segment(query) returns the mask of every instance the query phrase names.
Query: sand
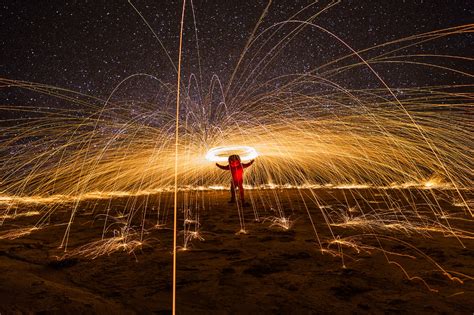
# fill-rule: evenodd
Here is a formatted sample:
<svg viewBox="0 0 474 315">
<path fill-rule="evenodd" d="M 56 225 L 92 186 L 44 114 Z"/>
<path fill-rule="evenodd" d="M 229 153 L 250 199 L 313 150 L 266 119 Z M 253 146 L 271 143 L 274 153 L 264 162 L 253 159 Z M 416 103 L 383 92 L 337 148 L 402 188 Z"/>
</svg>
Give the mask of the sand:
<svg viewBox="0 0 474 315">
<path fill-rule="evenodd" d="M 384 253 L 380 250 L 343 247 L 344 260 L 337 256 L 338 245 L 329 246 L 335 252 L 321 251 L 302 200 L 307 204 L 324 249 L 332 237 L 323 217 L 312 201 L 308 191 L 303 191 L 304 200 L 296 190 L 251 191 L 261 221 L 256 222 L 252 207 L 244 210 L 247 234 L 236 234 L 240 229 L 237 207 L 227 203 L 228 191 L 200 192 L 198 196 L 205 209 L 200 212 L 200 235 L 204 240 L 193 240 L 186 251 L 178 251 L 177 292 L 177 311 L 181 314 L 210 314 L 288 313 L 297 314 L 332 313 L 429 313 L 472 314 L 474 310 L 474 282 L 458 273 L 474 276 L 474 240 L 449 237 L 437 232 L 409 235 L 398 231 L 364 231 L 359 228 L 333 227 L 334 234 L 342 237 L 360 235 L 359 242 L 399 254 L 412 255 L 417 259 Z M 114 214 L 126 207 L 131 208 L 130 198 L 81 202 L 68 241 L 68 256 L 64 257 L 64 249 L 59 249 L 72 205 L 57 206 L 47 225 L 21 238 L 0 240 L 0 314 L 21 313 L 113 313 L 117 314 L 152 313 L 167 313 L 171 312 L 172 264 L 172 214 L 171 195 L 162 195 L 134 198 L 133 208 L 147 208 L 145 242 L 132 253 L 119 251 L 93 259 L 72 255 L 77 247 L 100 239 L 104 221 L 101 215 L 108 206 Z M 382 210 L 387 204 L 379 191 L 358 191 L 354 199 L 352 190 L 320 189 L 315 191 L 330 211 L 339 211 L 343 204 L 359 205 L 359 210 L 370 205 Z M 463 209 L 452 204 L 453 191 L 434 192 L 443 210 L 456 218 L 450 221 L 455 227 L 473 233 L 473 223 Z M 275 193 L 280 197 L 282 208 L 294 223 L 288 231 L 272 224 Z M 33 225 L 40 216 L 30 216 L 6 220 L 0 231 Z M 160 228 L 151 228 L 156 222 L 156 211 L 166 211 L 167 224 Z M 463 282 L 454 281 L 443 275 L 430 258 L 460 278 Z M 37 210 L 43 212 L 49 208 L 41 205 L 19 205 L 17 212 Z M 417 204 L 430 203 L 420 193 L 412 192 Z M 400 191 L 386 191 L 395 201 Z M 187 193 L 179 198 L 194 198 L 196 194 Z M 179 226 L 182 231 L 183 215 L 179 212 Z M 183 234 L 179 233 L 178 245 L 183 246 Z M 419 253 L 404 242 L 409 243 L 428 256 Z M 472 192 L 464 192 L 466 199 L 472 199 Z M 379 240 L 368 234 L 380 234 Z"/>
</svg>

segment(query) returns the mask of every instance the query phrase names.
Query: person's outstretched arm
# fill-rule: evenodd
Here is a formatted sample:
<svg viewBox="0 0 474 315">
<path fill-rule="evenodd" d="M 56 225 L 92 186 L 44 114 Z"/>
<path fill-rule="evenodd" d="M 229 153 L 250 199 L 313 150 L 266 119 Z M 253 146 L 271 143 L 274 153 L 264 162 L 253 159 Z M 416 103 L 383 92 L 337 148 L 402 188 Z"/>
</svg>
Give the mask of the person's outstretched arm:
<svg viewBox="0 0 474 315">
<path fill-rule="evenodd" d="M 254 163 L 255 160 L 252 160 L 248 163 L 244 163 L 242 164 L 243 168 L 246 168 L 250 166 Z"/>
<path fill-rule="evenodd" d="M 229 165 L 225 166 L 219 165 L 221 164 L 216 163 L 216 166 L 223 170 L 229 170 L 230 169 Z"/>
</svg>

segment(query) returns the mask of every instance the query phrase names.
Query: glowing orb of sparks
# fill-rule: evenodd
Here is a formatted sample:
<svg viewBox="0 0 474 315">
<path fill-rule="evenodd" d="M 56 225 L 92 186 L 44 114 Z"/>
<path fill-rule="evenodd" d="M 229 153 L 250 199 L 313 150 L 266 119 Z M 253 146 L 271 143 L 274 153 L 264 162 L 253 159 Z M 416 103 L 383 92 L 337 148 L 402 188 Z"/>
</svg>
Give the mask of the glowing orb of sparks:
<svg viewBox="0 0 474 315">
<path fill-rule="evenodd" d="M 222 146 L 213 148 L 208 151 L 206 155 L 206 160 L 213 162 L 227 162 L 230 155 L 239 155 L 242 161 L 248 161 L 256 158 L 258 155 L 257 151 L 253 147 L 236 145 L 234 146 Z"/>
</svg>

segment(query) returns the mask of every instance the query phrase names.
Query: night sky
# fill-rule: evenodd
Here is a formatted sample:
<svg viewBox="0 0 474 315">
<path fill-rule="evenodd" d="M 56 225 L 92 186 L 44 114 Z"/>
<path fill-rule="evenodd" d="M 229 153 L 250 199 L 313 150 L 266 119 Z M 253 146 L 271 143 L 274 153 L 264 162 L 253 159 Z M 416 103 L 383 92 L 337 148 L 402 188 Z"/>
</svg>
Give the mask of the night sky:
<svg viewBox="0 0 474 315">
<path fill-rule="evenodd" d="M 145 73 L 153 75 L 166 82 L 174 83 L 176 75 L 171 64 L 159 44 L 141 18 L 127 1 L 4 1 L 0 13 L 2 51 L 1 56 L 0 75 L 4 78 L 37 82 L 65 88 L 102 98 L 106 98 L 116 85 L 124 78 L 135 73 Z M 466 24 L 473 22 L 473 6 L 470 0 L 355 1 L 342 2 L 320 15 L 315 22 L 338 35 L 356 50 L 415 34 Z M 204 1 L 194 0 L 194 7 L 197 23 L 202 71 L 202 83 L 207 86 L 212 75 L 217 74 L 223 82 L 227 80 L 255 24 L 266 5 L 267 1 Z M 313 29 L 307 29 L 295 38 L 278 56 L 262 78 L 297 72 L 303 72 L 348 53 L 347 49 L 321 32 Z M 162 41 L 175 63 L 177 57 L 181 1 L 137 1 L 133 2 Z M 468 35 L 454 36 L 416 47 L 411 51 L 468 56 L 472 55 L 473 37 Z M 185 24 L 183 64 L 183 75 L 187 77 L 199 71 L 192 13 L 188 2 Z M 274 1 L 259 31 L 271 25 L 285 20 L 313 1 Z M 0 96 L 3 104 L 33 103 L 38 105 L 40 95 L 17 89 L 2 89 Z M 396 68 L 377 69 L 392 86 L 408 86 L 415 76 Z M 297 17 L 298 21 L 305 19 L 322 8 L 331 1 L 320 1 Z M 339 78 L 345 86 L 370 87 L 370 82 L 362 83 L 359 77 Z M 141 93 L 154 89 L 156 85 L 140 81 L 139 86 Z M 259 56 L 264 56 L 274 42 L 270 41 Z M 418 72 L 416 84 L 422 85 L 425 78 Z M 290 25 L 280 34 L 290 31 Z"/>
</svg>

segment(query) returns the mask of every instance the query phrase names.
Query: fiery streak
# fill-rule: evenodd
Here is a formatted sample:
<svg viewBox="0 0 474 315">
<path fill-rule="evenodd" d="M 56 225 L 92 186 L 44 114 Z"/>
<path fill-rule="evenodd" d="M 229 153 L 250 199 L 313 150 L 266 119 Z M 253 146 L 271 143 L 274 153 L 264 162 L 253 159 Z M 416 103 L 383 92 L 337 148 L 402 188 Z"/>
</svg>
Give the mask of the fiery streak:
<svg viewBox="0 0 474 315">
<path fill-rule="evenodd" d="M 133 239 L 133 235 L 121 233 L 115 233 L 114 237 L 106 238 L 92 242 L 74 249 L 71 251 L 65 253 L 60 259 L 65 259 L 76 256 L 85 257 L 91 259 L 95 259 L 101 256 L 105 255 L 109 255 L 115 252 L 119 251 L 123 251 L 129 254 L 133 253 L 137 250 L 141 249 L 144 244 L 144 241 Z"/>
<path fill-rule="evenodd" d="M 264 218 L 263 222 L 268 221 L 272 222 L 271 223 L 270 227 L 272 227 L 274 226 L 282 228 L 284 230 L 288 230 L 293 226 L 294 222 L 295 221 L 291 221 L 290 218 L 284 217 L 267 217 L 269 218 Z"/>
<path fill-rule="evenodd" d="M 350 216 L 343 214 L 340 215 L 340 222 L 335 223 L 331 223 L 331 226 L 349 228 L 357 228 L 364 231 L 386 231 L 397 232 L 407 234 L 429 232 L 441 233 L 448 236 L 465 239 L 474 239 L 474 233 L 472 232 L 456 229 L 425 217 L 422 217 L 413 213 L 410 218 L 406 218 L 408 213 L 405 214 L 406 221 L 399 220 L 392 212 L 384 212 L 383 210 L 374 213 L 357 216 Z"/>
<path fill-rule="evenodd" d="M 37 227 L 27 227 L 25 228 L 20 228 L 3 231 L 0 235 L 0 239 L 6 239 L 11 240 L 15 239 L 29 235 L 33 232 L 39 230 L 39 228 Z"/>
<path fill-rule="evenodd" d="M 345 246 L 351 248 L 359 253 L 362 251 L 369 254 L 373 251 L 382 252 L 389 263 L 397 266 L 410 281 L 417 280 L 421 281 L 431 292 L 438 292 L 438 290 L 432 288 L 421 276 L 411 276 L 405 268 L 399 263 L 389 258 L 392 255 L 412 259 L 416 259 L 417 257 L 413 255 L 406 254 L 388 251 L 383 248 L 364 244 L 359 240 L 363 238 L 372 237 L 379 241 L 384 240 L 397 243 L 402 244 L 414 252 L 418 257 L 422 257 L 426 259 L 434 265 L 438 271 L 452 281 L 462 284 L 463 280 L 459 277 L 460 276 L 470 280 L 474 279 L 473 277 L 459 273 L 448 271 L 435 261 L 412 245 L 399 239 L 383 235 L 373 234 L 368 234 L 364 235 L 359 235 L 348 237 L 344 239 L 337 239 L 330 242 L 329 241 L 328 248 L 333 244 L 340 246 Z M 458 276 L 452 276 L 453 274 L 457 274 Z"/>
<path fill-rule="evenodd" d="M 36 216 L 42 214 L 38 211 L 28 211 L 26 212 L 20 212 L 11 214 L 5 213 L 7 214 L 0 215 L 0 220 L 10 219 L 14 219 L 24 217 Z"/>
</svg>

